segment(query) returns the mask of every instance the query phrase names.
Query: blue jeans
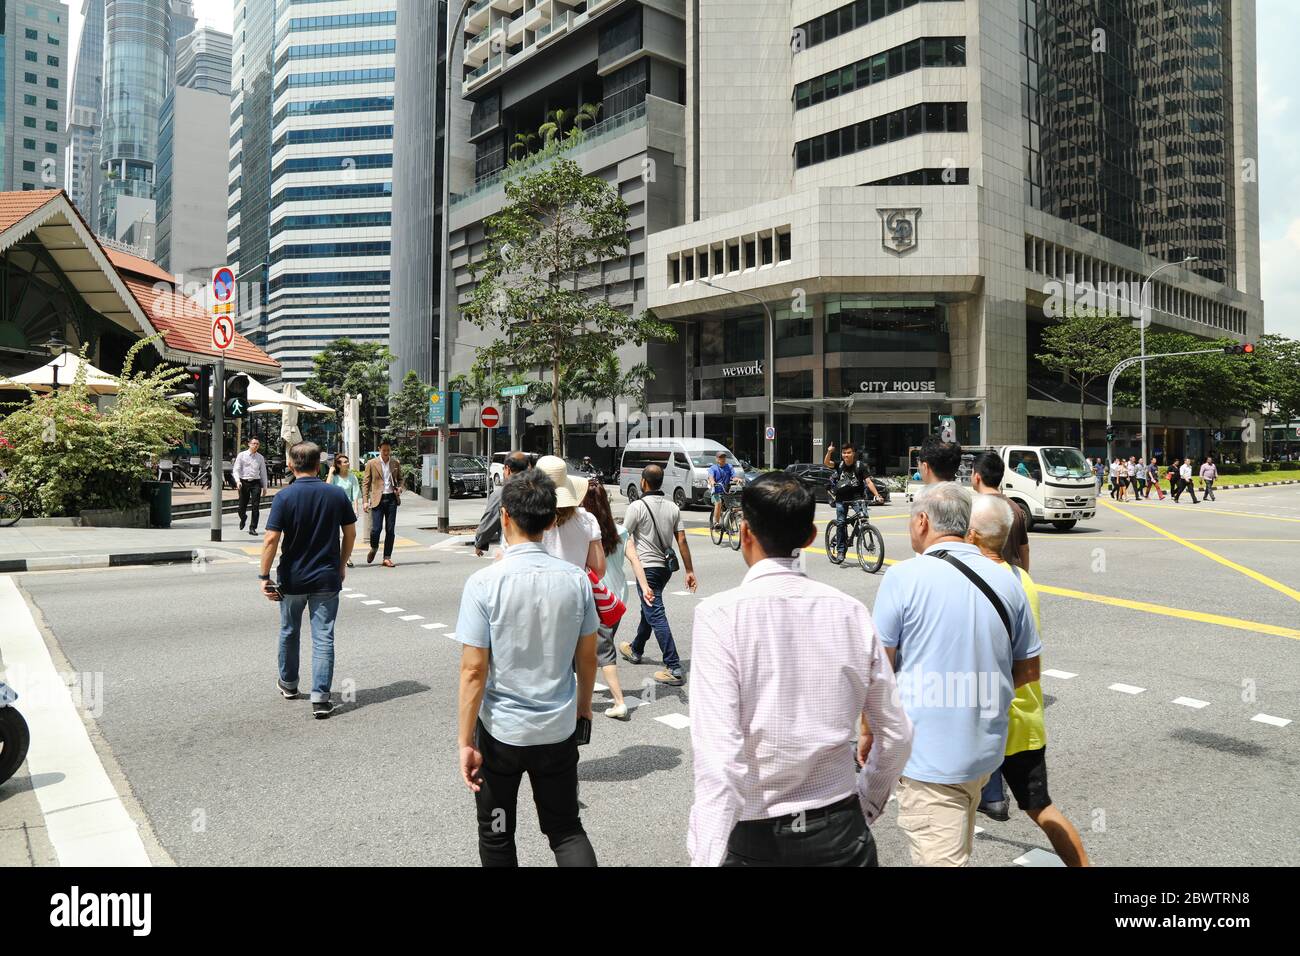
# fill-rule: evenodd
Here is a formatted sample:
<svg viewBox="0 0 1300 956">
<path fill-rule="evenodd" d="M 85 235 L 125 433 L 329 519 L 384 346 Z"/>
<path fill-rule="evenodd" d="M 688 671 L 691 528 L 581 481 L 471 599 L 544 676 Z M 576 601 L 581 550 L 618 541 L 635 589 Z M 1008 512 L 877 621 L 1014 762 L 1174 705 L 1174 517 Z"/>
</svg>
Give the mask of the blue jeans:
<svg viewBox="0 0 1300 956">
<path fill-rule="evenodd" d="M 660 647 L 665 668 L 675 675 L 680 676 L 682 672 L 681 663 L 666 614 L 663 598 L 671 573 L 665 567 L 644 567 L 646 581 L 654 594 L 653 605 L 646 606 L 638 581 L 638 602 L 641 612 L 641 618 L 636 636 L 630 644 L 638 657 L 643 654 L 652 630 Z"/>
<path fill-rule="evenodd" d="M 835 520 L 837 528 L 836 545 L 837 551 L 842 552 L 846 551 L 846 533 L 845 524 L 851 509 L 866 516 L 868 508 L 864 499 L 856 499 L 845 502 L 836 502 L 835 507 L 836 516 Z"/>
<path fill-rule="evenodd" d="M 383 558 L 387 559 L 391 558 L 394 548 L 395 538 L 395 524 L 398 506 L 396 494 L 386 494 L 381 497 L 380 503 L 371 509 L 370 548 L 376 551 L 379 547 L 381 527 L 385 528 Z"/>
<path fill-rule="evenodd" d="M 313 592 L 305 594 L 284 594 L 280 603 L 281 623 L 279 646 L 279 665 L 280 679 L 286 686 L 296 689 L 298 685 L 301 620 L 304 609 L 309 609 L 312 638 L 312 679 L 311 702 L 329 701 L 334 664 L 334 632 L 339 603 L 339 592 Z"/>
</svg>

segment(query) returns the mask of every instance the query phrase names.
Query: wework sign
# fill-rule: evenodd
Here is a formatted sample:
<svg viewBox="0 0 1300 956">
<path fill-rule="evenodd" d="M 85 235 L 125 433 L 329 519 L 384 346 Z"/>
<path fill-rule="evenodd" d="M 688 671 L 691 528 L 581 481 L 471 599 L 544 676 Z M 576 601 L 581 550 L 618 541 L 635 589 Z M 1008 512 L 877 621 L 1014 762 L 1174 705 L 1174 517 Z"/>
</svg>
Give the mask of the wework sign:
<svg viewBox="0 0 1300 956">
<path fill-rule="evenodd" d="M 731 366 L 725 366 L 721 368 L 721 376 L 725 378 L 732 377 L 750 377 L 763 375 L 763 364 L 761 360 L 746 364 Z"/>
</svg>

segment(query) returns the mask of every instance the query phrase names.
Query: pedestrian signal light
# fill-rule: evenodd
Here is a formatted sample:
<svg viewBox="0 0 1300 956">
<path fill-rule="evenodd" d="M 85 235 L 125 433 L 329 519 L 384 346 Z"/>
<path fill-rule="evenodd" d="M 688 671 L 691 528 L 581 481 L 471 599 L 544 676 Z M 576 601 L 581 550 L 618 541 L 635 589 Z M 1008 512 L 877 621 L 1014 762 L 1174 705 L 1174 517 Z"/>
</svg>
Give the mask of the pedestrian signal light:
<svg viewBox="0 0 1300 956">
<path fill-rule="evenodd" d="M 241 373 L 232 376 L 227 380 L 225 394 L 225 398 L 229 400 L 237 398 L 246 403 L 249 384 L 248 376 Z"/>
</svg>

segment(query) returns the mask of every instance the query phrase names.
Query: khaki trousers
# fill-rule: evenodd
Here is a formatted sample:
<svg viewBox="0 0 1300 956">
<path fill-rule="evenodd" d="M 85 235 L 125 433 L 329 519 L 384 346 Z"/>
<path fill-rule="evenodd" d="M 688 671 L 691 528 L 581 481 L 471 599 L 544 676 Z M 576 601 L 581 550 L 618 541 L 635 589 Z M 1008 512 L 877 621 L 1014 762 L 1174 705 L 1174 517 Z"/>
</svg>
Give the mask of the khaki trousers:
<svg viewBox="0 0 1300 956">
<path fill-rule="evenodd" d="M 978 779 L 957 784 L 930 783 L 902 777 L 897 792 L 898 822 L 908 838 L 912 863 L 918 866 L 963 867 L 968 865 L 972 850 L 976 812 L 982 789 L 990 775 L 985 774 Z"/>
</svg>

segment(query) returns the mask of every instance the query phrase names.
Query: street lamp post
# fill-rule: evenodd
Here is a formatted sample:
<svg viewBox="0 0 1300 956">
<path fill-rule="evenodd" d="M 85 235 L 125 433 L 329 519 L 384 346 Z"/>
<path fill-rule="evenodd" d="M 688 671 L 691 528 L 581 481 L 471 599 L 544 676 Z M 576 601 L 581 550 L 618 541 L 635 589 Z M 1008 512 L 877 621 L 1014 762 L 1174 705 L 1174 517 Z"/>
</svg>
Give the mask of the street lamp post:
<svg viewBox="0 0 1300 956">
<path fill-rule="evenodd" d="M 766 356 L 764 372 L 767 401 L 767 418 L 765 429 L 766 466 L 770 469 L 775 469 L 775 439 L 766 439 L 766 428 L 775 428 L 774 402 L 774 319 L 769 307 L 762 298 L 747 292 L 725 288 L 702 278 L 697 280 L 702 284 L 717 290 L 746 298 L 756 302 L 762 307 L 766 316 L 765 341 L 765 352 Z"/>
<path fill-rule="evenodd" d="M 53 391 L 57 392 L 59 388 L 58 375 L 59 367 L 56 361 L 68 351 L 68 344 L 60 332 L 56 329 L 44 346 L 56 360 L 51 366 L 53 378 Z"/>
<path fill-rule="evenodd" d="M 1199 259 L 1195 256 L 1187 256 L 1181 262 L 1163 264 L 1150 273 L 1144 282 L 1141 291 L 1142 314 L 1139 320 L 1140 340 L 1141 410 L 1140 414 L 1142 463 L 1149 461 L 1148 449 L 1148 440 L 1146 388 L 1145 333 L 1147 327 L 1151 322 L 1151 307 L 1148 296 L 1149 284 L 1160 271 L 1175 266 L 1186 265 Z"/>
<path fill-rule="evenodd" d="M 445 89 L 443 127 L 442 202 L 442 257 L 440 266 L 442 273 L 439 327 L 439 354 L 438 389 L 444 408 L 443 422 L 437 427 L 439 436 L 437 465 L 438 529 L 445 534 L 449 529 L 449 501 L 450 493 L 447 469 L 450 424 L 446 414 L 449 409 L 448 389 L 449 383 L 448 371 L 451 341 L 450 318 L 452 308 L 454 278 L 449 262 L 450 232 L 451 118 L 452 112 L 453 67 L 456 37 L 472 5 L 472 0 L 462 0 L 459 15 L 452 19 L 452 0 L 448 0 L 445 43 Z"/>
</svg>

